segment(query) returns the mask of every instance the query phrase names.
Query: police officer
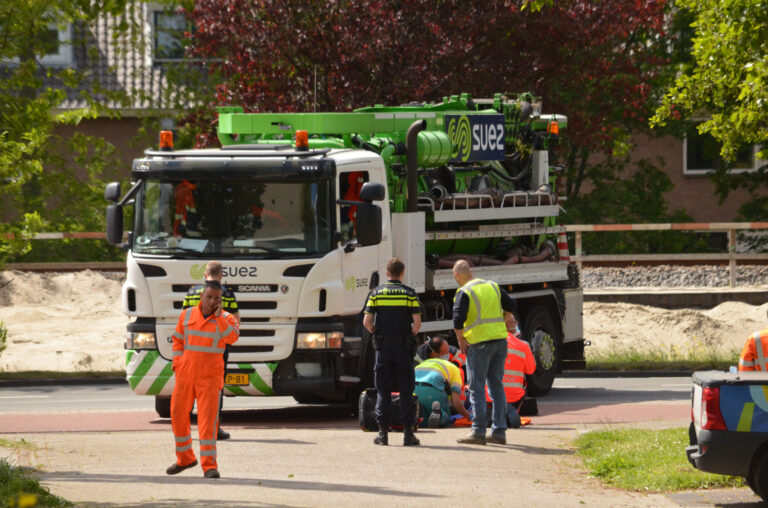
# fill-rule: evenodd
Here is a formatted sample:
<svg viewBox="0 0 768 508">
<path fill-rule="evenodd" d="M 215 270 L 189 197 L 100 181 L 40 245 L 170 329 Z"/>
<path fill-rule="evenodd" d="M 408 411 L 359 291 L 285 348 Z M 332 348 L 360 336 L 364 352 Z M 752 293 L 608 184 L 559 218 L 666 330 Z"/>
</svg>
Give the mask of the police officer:
<svg viewBox="0 0 768 508">
<path fill-rule="evenodd" d="M 378 445 L 387 445 L 390 420 L 391 390 L 392 380 L 396 378 L 400 396 L 400 413 L 404 427 L 404 446 L 415 446 L 421 444 L 414 435 L 415 415 L 413 399 L 413 393 L 415 381 L 412 362 L 417 344 L 415 335 L 421 327 L 421 313 L 419 301 L 414 290 L 402 284 L 405 266 L 398 258 L 391 258 L 386 267 L 388 282 L 378 287 L 369 295 L 364 311 L 363 325 L 374 336 L 375 358 L 375 386 L 377 390 L 376 415 L 379 433 L 373 442 Z"/>
</svg>

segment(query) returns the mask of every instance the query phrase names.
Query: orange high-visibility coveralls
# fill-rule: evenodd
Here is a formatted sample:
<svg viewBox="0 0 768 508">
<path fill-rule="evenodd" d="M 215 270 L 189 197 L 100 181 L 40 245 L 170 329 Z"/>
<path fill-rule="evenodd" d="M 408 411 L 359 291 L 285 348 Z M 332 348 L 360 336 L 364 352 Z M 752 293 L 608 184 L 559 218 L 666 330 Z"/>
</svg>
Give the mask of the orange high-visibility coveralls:
<svg viewBox="0 0 768 508">
<path fill-rule="evenodd" d="M 525 375 L 534 373 L 536 368 L 535 358 L 528 343 L 516 337 L 512 332 L 508 332 L 507 340 L 508 350 L 504 369 L 503 384 L 507 403 L 516 403 L 524 397 L 526 392 L 525 387 Z M 486 386 L 486 397 L 489 402 L 491 399 Z"/>
<path fill-rule="evenodd" d="M 768 327 L 758 332 L 754 333 L 746 342 L 740 356 L 738 370 L 741 371 L 768 371 Z"/>
<path fill-rule="evenodd" d="M 239 328 L 236 318 L 224 310 L 217 318 L 214 313 L 205 318 L 199 305 L 183 310 L 173 336 L 173 368 L 175 375 L 175 384 L 171 401 L 171 410 L 172 428 L 175 438 L 177 461 L 178 466 L 187 466 L 196 460 L 192 445 L 192 439 L 190 425 L 190 413 L 196 398 L 198 407 L 198 430 L 200 445 L 201 464 L 204 471 L 217 468 L 216 453 L 216 437 L 219 424 L 218 419 L 218 403 L 223 386 L 224 368 L 223 355 L 226 344 L 235 344 L 239 335 Z"/>
</svg>

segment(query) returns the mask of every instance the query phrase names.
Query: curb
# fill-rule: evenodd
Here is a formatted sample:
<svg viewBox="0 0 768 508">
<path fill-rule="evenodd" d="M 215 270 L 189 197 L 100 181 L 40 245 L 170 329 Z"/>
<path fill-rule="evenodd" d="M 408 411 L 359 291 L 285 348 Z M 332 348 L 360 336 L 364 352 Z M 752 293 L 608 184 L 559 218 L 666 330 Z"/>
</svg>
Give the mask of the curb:
<svg viewBox="0 0 768 508">
<path fill-rule="evenodd" d="M 567 378 L 607 378 L 611 377 L 616 378 L 673 377 L 690 377 L 696 371 L 690 370 L 639 370 L 631 371 L 597 370 L 593 371 L 583 370 L 572 370 L 558 373 L 556 377 Z"/>
<path fill-rule="evenodd" d="M 64 378 L 56 379 L 52 378 L 26 379 L 0 379 L 0 389 L 6 387 L 46 386 L 47 385 L 83 385 L 106 384 L 127 384 L 125 377 L 85 378 L 75 378 Z"/>
<path fill-rule="evenodd" d="M 572 370 L 559 373 L 556 377 L 565 378 L 632 378 L 655 377 L 691 377 L 694 371 L 690 370 L 671 370 L 667 371 L 659 370 L 619 371 L 604 370 L 598 371 L 590 371 Z M 85 385 L 108 384 L 127 384 L 125 377 L 114 377 L 96 378 L 90 377 L 80 378 L 76 377 L 55 379 L 50 378 L 30 379 L 0 379 L 0 388 L 9 387 L 41 386 L 52 385 Z"/>
</svg>

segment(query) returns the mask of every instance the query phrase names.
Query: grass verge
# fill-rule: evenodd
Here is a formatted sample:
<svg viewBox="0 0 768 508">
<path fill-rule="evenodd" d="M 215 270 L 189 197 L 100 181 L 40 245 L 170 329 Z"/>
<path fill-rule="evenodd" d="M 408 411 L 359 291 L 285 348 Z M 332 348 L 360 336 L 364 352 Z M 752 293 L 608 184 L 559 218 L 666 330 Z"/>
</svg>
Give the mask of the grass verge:
<svg viewBox="0 0 768 508">
<path fill-rule="evenodd" d="M 60 497 L 54 495 L 35 478 L 29 469 L 17 467 L 11 464 L 4 459 L 0 459 L 0 506 L 19 507 L 43 506 L 50 507 L 60 507 L 73 506 L 70 502 Z"/>
<path fill-rule="evenodd" d="M 726 370 L 733 365 L 737 365 L 740 351 L 736 350 L 726 351 L 707 349 L 684 349 L 672 344 L 667 348 L 649 348 L 637 349 L 633 347 L 606 351 L 591 351 L 587 348 L 586 354 L 587 370 L 692 370 Z"/>
<path fill-rule="evenodd" d="M 576 439 L 577 453 L 584 461 L 592 476 L 596 477 L 611 485 L 629 490 L 646 491 L 667 491 L 722 487 L 738 487 L 746 485 L 744 478 L 701 472 L 689 464 L 685 454 L 685 448 L 688 444 L 688 430 L 684 427 L 661 430 L 631 429 L 616 429 L 586 432 Z"/>
</svg>

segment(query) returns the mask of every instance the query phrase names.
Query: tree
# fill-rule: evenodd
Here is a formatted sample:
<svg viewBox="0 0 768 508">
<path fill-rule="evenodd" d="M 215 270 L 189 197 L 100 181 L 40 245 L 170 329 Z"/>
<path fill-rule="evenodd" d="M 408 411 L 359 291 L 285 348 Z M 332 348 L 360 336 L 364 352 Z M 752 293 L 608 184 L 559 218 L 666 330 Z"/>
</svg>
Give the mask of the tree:
<svg viewBox="0 0 768 508">
<path fill-rule="evenodd" d="M 70 26 L 81 27 L 100 15 L 122 13 L 129 0 L 24 0 L 17 2 L 0 2 L 0 146 L 0 262 L 9 255 L 23 254 L 30 249 L 29 238 L 47 226 L 60 226 L 70 231 L 102 227 L 100 191 L 97 176 L 102 168 L 111 162 L 115 150 L 101 138 L 79 135 L 67 139 L 54 135 L 54 126 L 61 124 L 77 125 L 83 118 L 94 118 L 106 110 L 95 97 L 98 90 L 78 89 L 83 72 L 68 68 L 44 67 L 40 60 L 58 44 L 70 44 L 74 42 L 58 40 L 58 29 Z M 53 114 L 69 92 L 78 91 L 88 104 L 87 108 Z M 85 175 L 79 174 L 74 168 L 84 168 Z"/>
<path fill-rule="evenodd" d="M 469 90 L 476 97 L 499 91 L 533 91 L 544 97 L 546 110 L 569 114 L 571 121 L 564 151 L 567 163 L 568 199 L 578 198 L 590 176 L 590 158 L 596 153 L 610 154 L 625 146 L 633 129 L 646 129 L 654 91 L 665 78 L 665 2 L 661 0 L 616 1 L 566 0 L 552 3 L 546 0 L 510 2 L 479 0 L 443 0 L 306 2 L 299 0 L 200 0 L 187 11 L 196 29 L 190 40 L 190 55 L 201 60 L 222 79 L 215 89 L 218 105 L 239 105 L 250 111 L 346 110 L 376 103 L 394 104 L 412 101 L 439 100 L 442 96 Z M 204 132 L 198 139 L 200 145 L 216 144 L 209 127 L 213 119 L 210 107 L 190 116 Z"/>
<path fill-rule="evenodd" d="M 677 7 L 688 11 L 693 21 L 692 61 L 682 66 L 678 77 L 668 90 L 650 124 L 660 126 L 696 115 L 706 115 L 710 118 L 698 125 L 699 132 L 710 134 L 722 144 L 721 154 L 726 161 L 732 159 L 743 144 L 762 144 L 764 148 L 768 139 L 768 53 L 768 10 L 763 0 L 677 0 Z M 765 184 L 768 180 L 768 168 L 764 165 L 753 174 L 729 175 L 725 166 L 719 169 L 714 177 L 721 199 L 725 199 L 730 191 L 739 187 L 749 190 L 753 199 L 741 208 L 740 215 L 747 220 L 764 219 L 768 214 L 768 198 L 765 194 Z M 768 160 L 768 150 L 763 149 L 759 159 Z"/>
</svg>

